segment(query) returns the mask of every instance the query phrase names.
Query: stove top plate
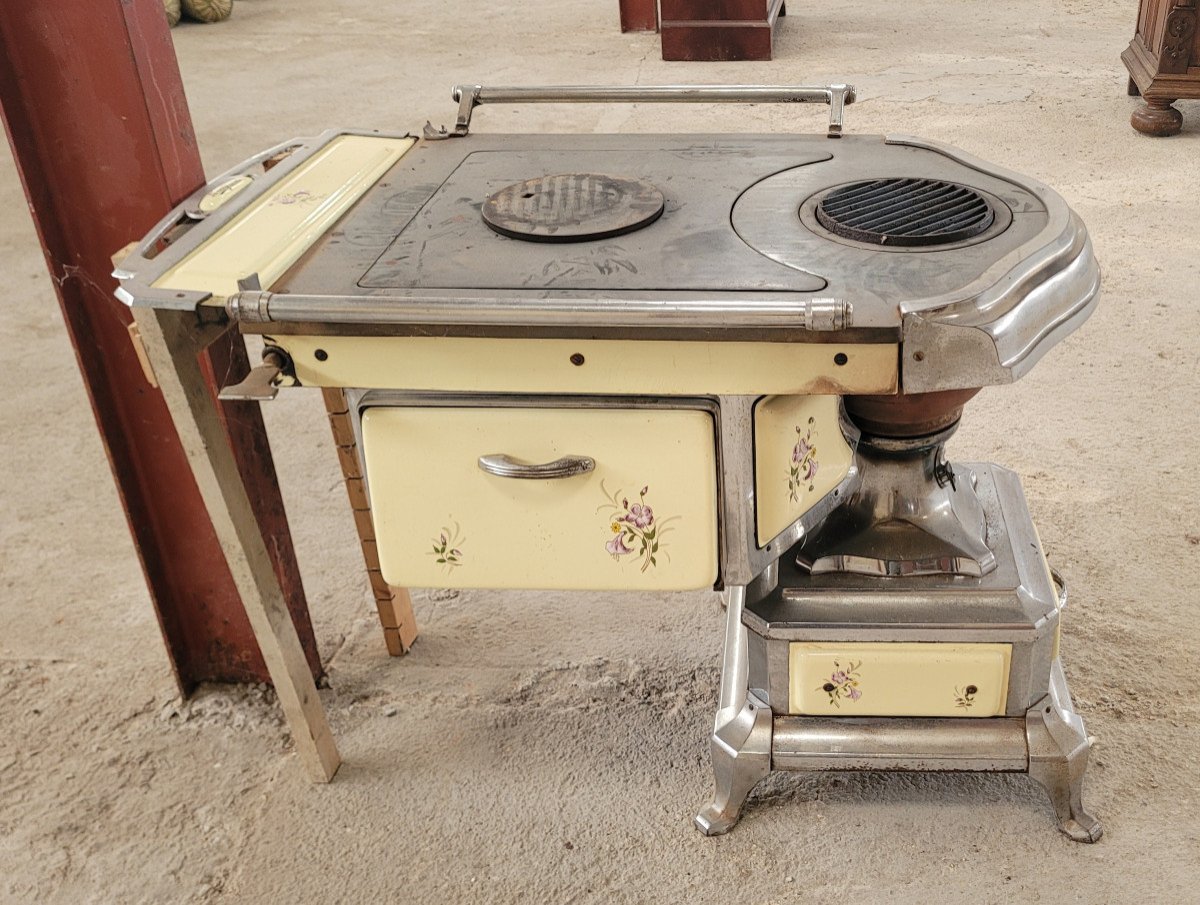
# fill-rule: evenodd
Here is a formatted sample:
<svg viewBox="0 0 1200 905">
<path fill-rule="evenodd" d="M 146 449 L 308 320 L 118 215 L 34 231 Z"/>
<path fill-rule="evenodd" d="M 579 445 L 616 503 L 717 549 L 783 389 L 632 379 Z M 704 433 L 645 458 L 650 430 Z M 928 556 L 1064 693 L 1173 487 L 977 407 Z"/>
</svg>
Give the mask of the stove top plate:
<svg viewBox="0 0 1200 905">
<path fill-rule="evenodd" d="M 622 291 L 648 290 L 821 292 L 827 281 L 801 267 L 783 267 L 744 244 L 729 224 L 730 211 L 750 178 L 763 177 L 784 168 L 829 160 L 826 148 L 748 158 L 741 147 L 681 147 L 632 150 L 584 145 L 575 149 L 484 149 L 467 153 L 405 223 L 389 211 L 379 228 L 393 230 L 394 240 L 357 283 L 363 289 L 444 289 Z M 636 231 L 594 240 L 551 244 L 511 238 L 489 229 L 487 200 L 534 175 L 567 173 L 616 174 L 654 186 L 664 199 L 661 216 Z M 595 224 L 600 233 L 607 227 L 603 218 Z"/>
</svg>

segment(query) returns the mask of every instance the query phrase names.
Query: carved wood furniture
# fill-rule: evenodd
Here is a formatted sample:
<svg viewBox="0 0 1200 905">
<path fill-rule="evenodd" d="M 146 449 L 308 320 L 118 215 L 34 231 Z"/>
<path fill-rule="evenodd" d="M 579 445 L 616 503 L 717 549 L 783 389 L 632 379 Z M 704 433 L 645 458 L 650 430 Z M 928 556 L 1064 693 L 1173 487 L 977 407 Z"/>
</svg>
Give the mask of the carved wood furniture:
<svg viewBox="0 0 1200 905">
<path fill-rule="evenodd" d="M 1141 0 L 1136 33 L 1121 57 L 1130 74 L 1129 95 L 1143 97 L 1144 103 L 1131 115 L 1131 126 L 1146 135 L 1163 136 L 1177 134 L 1182 128 L 1182 114 L 1171 105 L 1179 98 L 1200 99 L 1200 32 L 1197 28 L 1197 0 Z"/>
</svg>

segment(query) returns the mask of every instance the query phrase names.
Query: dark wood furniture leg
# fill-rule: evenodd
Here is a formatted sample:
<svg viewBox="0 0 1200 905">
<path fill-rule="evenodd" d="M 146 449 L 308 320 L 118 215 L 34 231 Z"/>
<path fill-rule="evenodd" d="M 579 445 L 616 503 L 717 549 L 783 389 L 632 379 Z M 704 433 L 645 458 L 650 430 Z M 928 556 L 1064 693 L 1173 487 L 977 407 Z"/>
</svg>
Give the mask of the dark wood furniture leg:
<svg viewBox="0 0 1200 905">
<path fill-rule="evenodd" d="M 621 32 L 648 31 L 656 32 L 659 28 L 658 5 L 658 0 L 619 0 L 621 27 Z"/>
<path fill-rule="evenodd" d="M 1172 105 L 1175 99 L 1146 98 L 1141 106 L 1133 111 L 1130 122 L 1134 129 L 1144 134 L 1157 137 L 1163 137 L 1177 134 L 1182 130 L 1183 115 Z"/>
</svg>

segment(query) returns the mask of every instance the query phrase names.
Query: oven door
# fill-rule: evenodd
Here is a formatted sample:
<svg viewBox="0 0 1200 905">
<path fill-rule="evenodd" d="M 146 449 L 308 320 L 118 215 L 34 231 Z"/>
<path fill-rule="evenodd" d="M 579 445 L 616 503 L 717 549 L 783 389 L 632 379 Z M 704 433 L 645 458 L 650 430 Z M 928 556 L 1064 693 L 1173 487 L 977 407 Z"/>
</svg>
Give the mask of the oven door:
<svg viewBox="0 0 1200 905">
<path fill-rule="evenodd" d="M 711 402 L 672 400 L 672 406 L 633 399 L 563 401 L 545 397 L 494 397 L 486 404 L 470 397 L 430 399 L 409 396 L 403 403 L 374 402 L 369 394 L 360 406 L 361 445 L 382 574 L 389 584 L 400 586 L 625 590 L 680 590 L 713 587 L 718 575 L 718 486 L 714 411 Z"/>
</svg>

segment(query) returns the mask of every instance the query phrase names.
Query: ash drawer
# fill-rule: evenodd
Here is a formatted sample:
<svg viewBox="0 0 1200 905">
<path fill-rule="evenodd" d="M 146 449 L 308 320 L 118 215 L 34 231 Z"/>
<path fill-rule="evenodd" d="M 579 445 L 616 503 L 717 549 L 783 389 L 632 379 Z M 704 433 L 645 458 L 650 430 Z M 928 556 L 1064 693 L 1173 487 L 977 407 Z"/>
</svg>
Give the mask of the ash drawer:
<svg viewBox="0 0 1200 905">
<path fill-rule="evenodd" d="M 636 589 L 676 590 L 712 587 L 718 575 L 718 516 L 714 418 L 707 410 L 618 407 L 567 408 L 379 406 L 366 409 L 361 418 L 363 452 L 381 569 L 386 582 L 401 586 L 584 589 L 607 590 Z M 527 476 L 546 464 L 560 476 Z"/>
<path fill-rule="evenodd" d="M 1004 643 L 962 643 L 906 642 L 882 643 L 791 642 L 789 654 L 790 713 L 827 716 L 989 717 L 1004 715 L 1012 645 Z"/>
</svg>

